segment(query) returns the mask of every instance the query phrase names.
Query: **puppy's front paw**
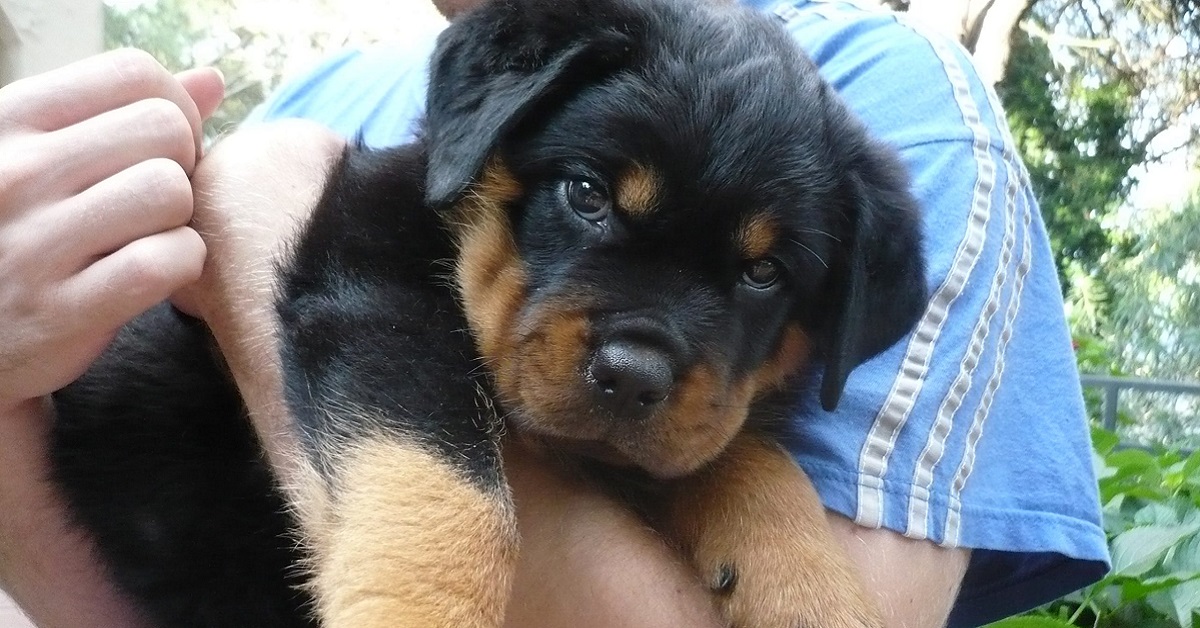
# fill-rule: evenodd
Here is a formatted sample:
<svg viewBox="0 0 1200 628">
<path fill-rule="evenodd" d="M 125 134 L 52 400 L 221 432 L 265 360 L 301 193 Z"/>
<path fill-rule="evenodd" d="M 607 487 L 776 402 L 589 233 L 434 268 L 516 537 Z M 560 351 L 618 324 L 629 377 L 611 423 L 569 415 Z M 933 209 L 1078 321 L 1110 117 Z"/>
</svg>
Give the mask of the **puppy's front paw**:
<svg viewBox="0 0 1200 628">
<path fill-rule="evenodd" d="M 713 591 L 716 602 L 733 628 L 882 628 L 883 623 L 873 603 L 831 531 L 822 506 L 810 482 L 786 452 L 771 441 L 744 436 L 736 440 L 712 465 L 691 477 L 680 480 L 672 491 L 660 529 L 684 554 Z"/>
<path fill-rule="evenodd" d="M 711 536 L 699 539 L 693 550 L 692 562 L 711 589 L 718 607 L 733 628 L 882 628 L 883 624 L 871 600 L 853 575 L 822 549 L 791 541 L 785 536 L 764 539 L 759 533 L 774 526 L 751 525 L 759 530 L 751 536 L 739 536 L 747 531 L 710 529 Z"/>
</svg>

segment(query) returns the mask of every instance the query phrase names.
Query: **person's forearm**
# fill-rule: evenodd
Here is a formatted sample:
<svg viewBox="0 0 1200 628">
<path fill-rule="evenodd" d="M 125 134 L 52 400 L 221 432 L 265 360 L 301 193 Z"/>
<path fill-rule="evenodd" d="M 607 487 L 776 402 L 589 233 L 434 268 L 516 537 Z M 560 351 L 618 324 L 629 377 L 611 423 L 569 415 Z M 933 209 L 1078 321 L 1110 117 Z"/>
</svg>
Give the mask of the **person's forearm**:
<svg viewBox="0 0 1200 628">
<path fill-rule="evenodd" d="M 632 628 L 717 628 L 721 624 L 709 591 L 682 558 L 625 505 L 604 494 L 596 486 L 559 468 L 510 439 L 505 448 L 505 469 L 515 497 L 522 544 L 516 580 L 505 623 L 506 628 L 602 628 L 613 626 Z"/>
<path fill-rule="evenodd" d="M 114 588 L 93 556 L 93 546 L 84 534 L 67 523 L 66 508 L 48 479 L 49 469 L 44 450 L 50 424 L 48 400 L 31 400 L 0 411 L 0 421 L 6 424 L 5 438 L 0 440 L 0 459 L 6 462 L 0 476 L 0 584 L 40 628 L 135 628 L 144 625 L 130 604 Z M 30 478 L 46 478 L 42 481 L 29 481 Z"/>
<path fill-rule="evenodd" d="M 962 548 L 943 548 L 928 540 L 920 541 L 907 538 L 891 530 L 865 528 L 838 514 L 829 512 L 827 517 L 835 535 L 843 545 L 869 592 L 874 595 L 888 628 L 940 628 L 945 625 L 956 598 L 969 561 L 970 551 Z"/>
<path fill-rule="evenodd" d="M 209 254 L 201 280 L 173 297 L 173 303 L 206 321 L 235 380 L 276 476 L 307 525 L 319 509 L 307 502 L 322 492 L 311 490 L 311 470 L 300 453 L 284 398 L 275 309 L 278 262 L 317 203 L 329 170 L 344 148 L 344 140 L 311 122 L 287 121 L 243 129 L 219 142 L 201 162 L 193 178 L 195 194 L 193 225 L 204 239 Z"/>
</svg>

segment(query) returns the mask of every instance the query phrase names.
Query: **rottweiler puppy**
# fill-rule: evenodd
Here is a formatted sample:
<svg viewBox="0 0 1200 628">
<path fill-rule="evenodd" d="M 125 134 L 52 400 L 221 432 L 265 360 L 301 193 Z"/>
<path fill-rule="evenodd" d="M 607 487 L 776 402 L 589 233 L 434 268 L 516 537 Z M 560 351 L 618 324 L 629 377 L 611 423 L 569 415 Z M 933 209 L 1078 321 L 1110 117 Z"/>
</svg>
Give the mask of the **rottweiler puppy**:
<svg viewBox="0 0 1200 628">
<path fill-rule="evenodd" d="M 462 17 L 443 32 L 432 60 L 427 114 L 420 140 L 391 150 L 351 147 L 332 171 L 322 198 L 280 272 L 277 309 L 286 394 L 310 481 L 286 495 L 274 482 L 237 393 L 203 325 L 163 306 L 127 326 L 109 351 L 80 381 L 56 395 L 55 473 L 81 525 L 95 537 L 114 578 L 163 628 L 324 626 L 332 628 L 500 626 L 519 547 L 501 456 L 502 432 L 577 456 L 601 479 L 637 476 L 631 504 L 690 560 L 733 626 L 741 628 L 875 626 L 880 620 L 837 549 L 812 486 L 776 441 L 786 408 L 806 374 L 819 374 L 821 403 L 832 409 L 852 368 L 904 336 L 926 303 L 917 211 L 895 154 L 872 139 L 775 21 L 746 9 L 686 0 L 495 0 Z"/>
</svg>

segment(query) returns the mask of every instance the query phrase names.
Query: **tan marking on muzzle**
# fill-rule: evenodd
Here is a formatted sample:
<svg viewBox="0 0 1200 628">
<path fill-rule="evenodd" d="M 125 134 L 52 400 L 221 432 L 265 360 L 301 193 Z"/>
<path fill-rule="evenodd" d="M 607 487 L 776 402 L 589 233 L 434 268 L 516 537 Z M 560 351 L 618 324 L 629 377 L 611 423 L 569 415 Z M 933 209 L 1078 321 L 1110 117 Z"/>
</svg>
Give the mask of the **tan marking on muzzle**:
<svg viewBox="0 0 1200 628">
<path fill-rule="evenodd" d="M 509 396 L 513 390 L 523 410 L 522 417 L 535 423 L 531 426 L 540 431 L 578 438 L 597 438 L 603 433 L 604 425 L 600 422 L 586 420 L 586 409 L 590 408 L 589 388 L 583 373 L 587 360 L 589 325 L 586 312 L 574 308 L 555 309 L 553 305 L 543 305 L 542 310 L 531 322 L 536 328 L 522 331 L 523 340 L 509 359 L 496 369 L 499 388 Z"/>
<path fill-rule="evenodd" d="M 751 405 L 757 398 L 781 385 L 802 367 L 809 353 L 809 341 L 797 324 L 791 324 L 784 330 L 777 349 L 768 361 L 745 377 L 733 382 L 714 365 L 702 364 L 692 368 L 676 385 L 671 404 L 662 419 L 663 423 L 647 446 L 652 447 L 633 457 L 641 462 L 650 460 L 659 466 L 647 470 L 662 476 L 675 476 L 689 472 L 710 461 L 720 454 L 745 423 Z"/>
<path fill-rule="evenodd" d="M 481 354 L 491 365 L 507 358 L 512 350 L 513 326 L 523 302 L 526 288 L 526 276 L 517 249 L 506 207 L 520 196 L 521 186 L 499 159 L 493 159 L 455 210 L 454 230 L 458 240 L 459 256 L 455 272 L 455 279 L 466 316 Z"/>
</svg>

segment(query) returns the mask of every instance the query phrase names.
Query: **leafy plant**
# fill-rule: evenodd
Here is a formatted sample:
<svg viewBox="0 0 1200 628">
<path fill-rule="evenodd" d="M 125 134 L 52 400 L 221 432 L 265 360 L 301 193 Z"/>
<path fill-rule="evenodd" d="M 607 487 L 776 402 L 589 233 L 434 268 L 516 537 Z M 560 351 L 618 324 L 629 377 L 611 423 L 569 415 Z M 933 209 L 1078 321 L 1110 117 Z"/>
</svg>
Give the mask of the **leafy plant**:
<svg viewBox="0 0 1200 628">
<path fill-rule="evenodd" d="M 1117 435 L 1099 428 L 1093 428 L 1094 458 L 1113 566 L 1112 572 L 1099 582 L 1032 613 L 992 624 L 989 628 L 1142 628 L 1175 627 L 1192 628 L 1200 609 L 1200 452 L 1184 455 L 1175 451 L 1119 448 Z"/>
</svg>

